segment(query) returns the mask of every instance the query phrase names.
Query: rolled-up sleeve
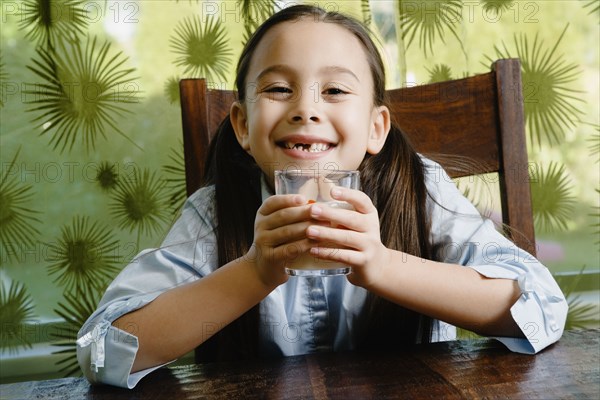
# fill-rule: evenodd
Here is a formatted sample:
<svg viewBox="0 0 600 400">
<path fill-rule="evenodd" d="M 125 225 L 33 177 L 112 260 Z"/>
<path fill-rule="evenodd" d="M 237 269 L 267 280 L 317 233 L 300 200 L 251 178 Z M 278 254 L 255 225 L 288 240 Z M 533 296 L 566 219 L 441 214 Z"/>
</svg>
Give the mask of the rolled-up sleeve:
<svg viewBox="0 0 600 400">
<path fill-rule="evenodd" d="M 496 337 L 512 351 L 533 354 L 559 340 L 564 329 L 568 308 L 565 297 L 549 270 L 530 254 L 521 249 L 497 231 L 492 220 L 482 217 L 472 203 L 463 196 L 454 183 L 439 165 L 427 160 L 427 186 L 430 194 L 429 209 L 432 220 L 432 239 L 437 259 L 444 262 L 458 264 L 474 269 L 485 277 L 509 279 L 517 281 L 522 294 L 510 310 L 512 317 L 523 333 L 524 338 Z"/>
<path fill-rule="evenodd" d="M 174 225 L 159 249 L 151 249 L 143 251 L 130 262 L 108 287 L 96 310 L 88 319 L 78 333 L 77 348 L 77 359 L 84 374 L 91 383 L 103 383 L 132 389 L 145 376 L 161 365 L 134 373 L 130 373 L 139 347 L 136 335 L 111 326 L 115 320 L 122 316 L 145 306 L 170 289 L 199 279 L 216 269 L 216 257 L 211 188 L 203 188 L 188 199 L 180 217 Z M 135 327 L 128 327 L 128 331 L 135 332 Z"/>
</svg>

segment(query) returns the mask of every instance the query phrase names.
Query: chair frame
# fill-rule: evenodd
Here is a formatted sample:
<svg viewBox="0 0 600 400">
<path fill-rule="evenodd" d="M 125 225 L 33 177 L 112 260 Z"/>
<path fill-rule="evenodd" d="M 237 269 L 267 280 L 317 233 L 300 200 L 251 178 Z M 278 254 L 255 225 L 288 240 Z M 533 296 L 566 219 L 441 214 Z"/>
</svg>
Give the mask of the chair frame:
<svg viewBox="0 0 600 400">
<path fill-rule="evenodd" d="M 521 248 L 535 255 L 535 239 L 529 179 L 529 165 L 527 155 L 520 63 L 518 59 L 502 59 L 493 63 L 491 72 L 466 78 L 444 82 L 397 89 L 387 91 L 394 120 L 409 137 L 418 152 L 428 155 L 440 155 L 439 161 L 451 177 L 497 172 L 499 181 L 503 223 L 510 228 L 507 232 L 513 241 Z M 199 188 L 204 173 L 209 144 L 220 122 L 228 115 L 230 106 L 236 99 L 235 91 L 210 89 L 205 79 L 182 79 L 180 83 L 180 92 L 187 192 L 188 196 Z M 473 161 L 469 170 L 453 169 L 451 163 L 445 163 L 443 156 L 449 154 Z"/>
</svg>

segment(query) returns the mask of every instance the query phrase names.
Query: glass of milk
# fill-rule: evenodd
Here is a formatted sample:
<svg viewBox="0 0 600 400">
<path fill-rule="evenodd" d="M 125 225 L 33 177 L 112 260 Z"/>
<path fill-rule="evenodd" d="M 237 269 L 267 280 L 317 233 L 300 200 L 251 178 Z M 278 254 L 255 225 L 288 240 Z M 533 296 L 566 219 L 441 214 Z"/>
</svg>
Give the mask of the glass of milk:
<svg viewBox="0 0 600 400">
<path fill-rule="evenodd" d="M 324 203 L 328 206 L 353 210 L 353 206 L 346 202 L 336 200 L 331 197 L 331 189 L 336 186 L 354 189 L 360 189 L 360 176 L 358 171 L 352 170 L 324 170 L 302 169 L 275 170 L 275 194 L 302 194 L 307 198 L 309 203 Z M 350 273 L 350 267 L 333 261 L 319 259 L 307 252 L 294 254 L 294 249 L 290 249 L 290 255 L 293 259 L 286 267 L 286 272 L 293 276 L 325 276 L 344 275 Z M 322 243 L 319 247 L 328 247 L 326 243 Z M 331 248 L 332 253 L 337 249 Z"/>
</svg>

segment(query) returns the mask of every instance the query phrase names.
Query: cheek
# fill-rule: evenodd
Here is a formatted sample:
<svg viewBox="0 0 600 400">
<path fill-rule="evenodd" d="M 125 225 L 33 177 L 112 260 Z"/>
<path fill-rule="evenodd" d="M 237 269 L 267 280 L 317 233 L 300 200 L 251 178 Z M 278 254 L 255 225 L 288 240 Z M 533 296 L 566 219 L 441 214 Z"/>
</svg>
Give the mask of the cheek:
<svg viewBox="0 0 600 400">
<path fill-rule="evenodd" d="M 352 129 L 353 131 L 364 130 L 369 126 L 372 119 L 372 112 L 370 111 L 372 108 L 369 103 L 360 101 L 354 104 L 350 107 L 346 108 L 343 112 L 338 114 L 340 117 L 339 122 L 348 128 Z"/>
<path fill-rule="evenodd" d="M 249 128 L 252 128 L 253 133 L 262 132 L 266 130 L 270 129 L 273 124 L 274 119 L 273 118 L 274 113 L 264 108 L 256 108 L 251 115 L 248 121 Z"/>
<path fill-rule="evenodd" d="M 340 154 L 340 161 L 344 164 L 339 166 L 341 169 L 356 170 L 362 162 L 366 155 L 366 149 L 361 146 L 352 146 L 352 148 L 347 148 L 344 152 Z"/>
</svg>

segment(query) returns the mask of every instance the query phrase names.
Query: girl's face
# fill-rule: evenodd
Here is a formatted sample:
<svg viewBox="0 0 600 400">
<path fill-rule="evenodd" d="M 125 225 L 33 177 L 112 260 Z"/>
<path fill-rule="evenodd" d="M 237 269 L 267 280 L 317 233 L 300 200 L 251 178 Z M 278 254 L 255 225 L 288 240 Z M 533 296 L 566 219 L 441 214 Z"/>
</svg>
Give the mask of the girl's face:
<svg viewBox="0 0 600 400">
<path fill-rule="evenodd" d="M 389 111 L 385 106 L 373 106 L 373 81 L 365 50 L 357 38 L 345 28 L 332 23 L 316 22 L 308 18 L 297 21 L 282 23 L 272 28 L 262 39 L 253 54 L 246 81 L 246 98 L 244 104 L 235 103 L 231 109 L 231 120 L 239 143 L 255 160 L 272 185 L 274 170 L 291 168 L 314 169 L 357 169 L 366 153 L 376 154 L 382 148 L 389 130 Z"/>
</svg>

